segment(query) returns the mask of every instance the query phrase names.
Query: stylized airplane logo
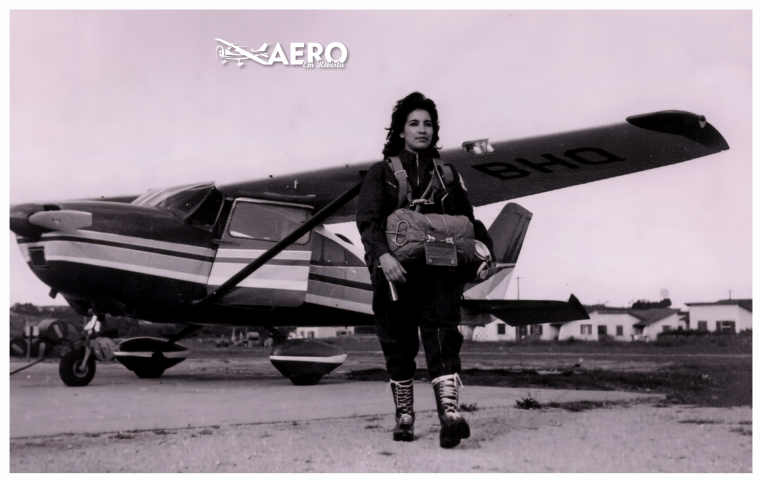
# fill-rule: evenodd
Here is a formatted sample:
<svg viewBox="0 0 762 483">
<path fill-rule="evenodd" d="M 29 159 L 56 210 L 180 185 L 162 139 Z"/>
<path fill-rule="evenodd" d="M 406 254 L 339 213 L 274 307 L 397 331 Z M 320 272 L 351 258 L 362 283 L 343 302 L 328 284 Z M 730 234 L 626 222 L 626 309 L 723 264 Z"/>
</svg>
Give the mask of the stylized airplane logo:
<svg viewBox="0 0 762 483">
<path fill-rule="evenodd" d="M 247 59 L 253 60 L 263 65 L 269 65 L 262 57 L 268 57 L 268 53 L 265 53 L 268 43 L 263 44 L 258 50 L 250 49 L 250 52 L 246 50 L 247 46 L 240 46 L 218 38 L 219 39 L 214 39 L 228 47 L 224 48 L 221 46 L 217 46 L 216 51 L 216 56 L 220 59 L 222 64 L 226 64 L 228 60 L 238 60 L 237 67 L 243 67 L 243 63 L 242 60 Z"/>
</svg>

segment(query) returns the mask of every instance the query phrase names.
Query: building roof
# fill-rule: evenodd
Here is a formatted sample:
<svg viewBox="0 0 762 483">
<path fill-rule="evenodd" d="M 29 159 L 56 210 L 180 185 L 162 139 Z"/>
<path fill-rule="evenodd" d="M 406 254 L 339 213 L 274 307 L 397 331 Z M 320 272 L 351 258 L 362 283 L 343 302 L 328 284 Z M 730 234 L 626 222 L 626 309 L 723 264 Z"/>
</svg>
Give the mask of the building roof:
<svg viewBox="0 0 762 483">
<path fill-rule="evenodd" d="M 585 306 L 589 314 L 595 312 L 602 315 L 617 315 L 617 314 L 633 316 L 640 321 L 633 325 L 645 326 L 650 325 L 674 314 L 681 314 L 678 309 L 666 308 L 655 308 L 638 310 L 626 308 L 607 307 L 604 305 Z M 682 313 L 683 314 L 687 315 L 687 313 Z"/>
<path fill-rule="evenodd" d="M 585 305 L 583 306 L 589 314 L 596 312 L 603 314 L 616 314 L 627 313 L 629 309 L 625 308 L 608 307 L 602 304 L 596 305 Z"/>
<path fill-rule="evenodd" d="M 674 314 L 679 314 L 679 309 L 663 308 L 651 308 L 653 309 L 637 310 L 628 310 L 629 314 L 639 319 L 641 321 L 633 325 L 638 325 L 647 326 L 662 320 Z"/>
<path fill-rule="evenodd" d="M 719 306 L 736 305 L 747 310 L 747 311 L 752 312 L 752 299 L 726 299 L 715 302 L 701 302 L 687 303 L 684 305 L 691 306 Z"/>
</svg>

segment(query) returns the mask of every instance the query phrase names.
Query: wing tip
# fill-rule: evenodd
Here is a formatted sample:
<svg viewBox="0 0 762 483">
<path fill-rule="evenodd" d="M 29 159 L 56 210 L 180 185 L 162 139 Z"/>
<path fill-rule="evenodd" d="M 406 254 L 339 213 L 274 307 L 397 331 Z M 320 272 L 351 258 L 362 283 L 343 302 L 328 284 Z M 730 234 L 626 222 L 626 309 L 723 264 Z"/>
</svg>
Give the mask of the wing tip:
<svg viewBox="0 0 762 483">
<path fill-rule="evenodd" d="M 715 151 L 729 150 L 729 145 L 720 133 L 710 124 L 706 120 L 704 116 L 685 111 L 673 110 L 668 110 L 626 117 L 627 122 L 637 127 L 657 132 L 679 135 L 696 142 Z"/>
</svg>

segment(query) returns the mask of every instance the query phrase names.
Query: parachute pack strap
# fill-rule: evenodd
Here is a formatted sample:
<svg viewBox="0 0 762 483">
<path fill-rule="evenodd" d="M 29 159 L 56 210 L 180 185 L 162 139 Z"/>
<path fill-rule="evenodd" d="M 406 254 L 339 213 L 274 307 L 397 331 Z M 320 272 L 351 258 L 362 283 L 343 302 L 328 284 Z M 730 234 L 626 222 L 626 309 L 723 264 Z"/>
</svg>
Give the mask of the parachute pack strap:
<svg viewBox="0 0 762 483">
<path fill-rule="evenodd" d="M 434 202 L 435 190 L 442 190 L 444 193 L 442 197 L 442 202 L 446 199 L 454 182 L 454 175 L 450 166 L 445 165 L 438 159 L 434 158 L 434 171 L 430 182 L 420 200 L 427 200 L 430 202 Z M 416 211 L 418 211 L 420 205 L 416 203 Z"/>
<path fill-rule="evenodd" d="M 389 157 L 387 161 L 391 163 L 393 172 L 398 182 L 398 197 L 397 208 L 402 207 L 407 199 L 408 207 L 412 202 L 412 189 L 409 184 L 407 178 L 407 174 L 402 165 L 400 158 L 397 156 Z"/>
<path fill-rule="evenodd" d="M 444 164 L 441 160 L 434 158 L 435 172 L 435 176 L 432 177 L 432 181 L 436 178 L 439 184 L 443 190 L 448 191 L 454 187 L 455 179 L 453 171 L 451 167 Z"/>
<path fill-rule="evenodd" d="M 449 190 L 454 186 L 455 180 L 454 174 L 452 168 L 446 165 L 440 160 L 435 158 L 434 163 L 437 168 L 437 173 L 441 183 L 445 190 Z"/>
</svg>

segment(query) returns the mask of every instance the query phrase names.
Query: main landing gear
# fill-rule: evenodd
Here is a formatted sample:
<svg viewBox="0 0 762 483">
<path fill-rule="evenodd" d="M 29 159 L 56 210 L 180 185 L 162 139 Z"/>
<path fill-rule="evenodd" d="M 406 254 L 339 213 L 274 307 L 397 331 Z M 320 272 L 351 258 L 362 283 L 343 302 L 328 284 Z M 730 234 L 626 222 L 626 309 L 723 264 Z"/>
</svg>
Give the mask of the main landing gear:
<svg viewBox="0 0 762 483">
<path fill-rule="evenodd" d="M 189 325 L 167 340 L 151 337 L 138 337 L 122 341 L 115 350 L 115 358 L 128 369 L 134 372 L 137 377 L 143 379 L 153 379 L 161 377 L 165 370 L 185 360 L 191 351 L 176 342 L 202 327 L 198 325 Z"/>
<path fill-rule="evenodd" d="M 347 353 L 335 346 L 310 339 L 296 339 L 286 340 L 285 336 L 272 327 L 265 326 L 265 329 L 272 334 L 274 342 L 270 360 L 273 365 L 281 374 L 290 379 L 293 384 L 298 386 L 313 385 L 317 384 L 323 376 L 329 373 L 344 363 L 347 357 Z"/>
</svg>

